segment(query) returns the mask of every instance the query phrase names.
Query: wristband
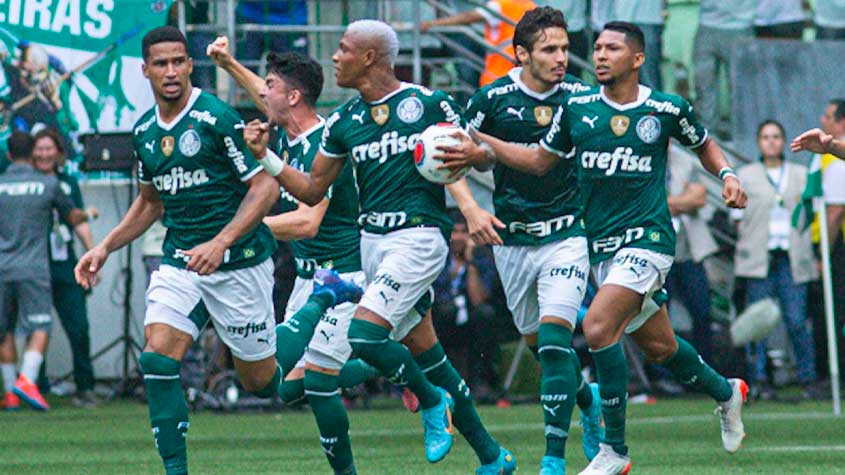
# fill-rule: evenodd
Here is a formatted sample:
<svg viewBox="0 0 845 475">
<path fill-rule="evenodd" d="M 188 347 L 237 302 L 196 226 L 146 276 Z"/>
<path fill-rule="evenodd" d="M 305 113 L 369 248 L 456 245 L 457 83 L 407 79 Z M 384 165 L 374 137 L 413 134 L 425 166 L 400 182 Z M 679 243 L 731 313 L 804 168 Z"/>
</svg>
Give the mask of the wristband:
<svg viewBox="0 0 845 475">
<path fill-rule="evenodd" d="M 738 178 L 735 172 L 731 167 L 727 166 L 726 166 L 719 171 L 719 176 L 720 180 L 724 181 L 727 177 L 732 177 L 736 179 L 738 179 Z"/>
<path fill-rule="evenodd" d="M 263 158 L 257 160 L 261 165 L 271 176 L 275 177 L 279 175 L 284 170 L 285 166 L 285 162 L 280 159 L 272 150 L 266 149 L 266 152 Z"/>
</svg>

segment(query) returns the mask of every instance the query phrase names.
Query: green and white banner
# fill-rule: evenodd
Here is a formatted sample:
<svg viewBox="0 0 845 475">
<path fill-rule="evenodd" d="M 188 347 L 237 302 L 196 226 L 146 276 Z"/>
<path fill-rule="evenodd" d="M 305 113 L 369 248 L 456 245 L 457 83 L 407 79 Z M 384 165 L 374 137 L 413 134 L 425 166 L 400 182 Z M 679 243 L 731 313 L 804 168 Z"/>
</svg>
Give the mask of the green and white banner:
<svg viewBox="0 0 845 475">
<path fill-rule="evenodd" d="M 148 30 L 166 24 L 172 0 L 0 0 L 0 57 L 2 64 L 0 75 L 0 147 L 5 157 L 5 138 L 15 129 L 33 131 L 45 126 L 58 129 L 67 139 L 71 155 L 70 171 L 77 172 L 80 152 L 78 141 L 80 133 L 129 131 L 137 118 L 153 105 L 154 100 L 149 86 L 142 74 L 141 39 Z M 91 178 L 109 178 L 115 175 L 92 174 Z"/>
</svg>

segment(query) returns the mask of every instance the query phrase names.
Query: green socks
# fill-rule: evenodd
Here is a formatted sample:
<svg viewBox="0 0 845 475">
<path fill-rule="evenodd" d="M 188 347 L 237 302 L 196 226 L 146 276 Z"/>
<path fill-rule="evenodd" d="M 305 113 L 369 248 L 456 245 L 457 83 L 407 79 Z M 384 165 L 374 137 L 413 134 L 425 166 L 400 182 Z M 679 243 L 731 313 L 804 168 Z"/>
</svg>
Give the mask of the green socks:
<svg viewBox="0 0 845 475">
<path fill-rule="evenodd" d="M 611 446 L 619 455 L 627 455 L 627 447 L 625 443 L 625 428 L 628 374 L 628 367 L 620 341 L 599 350 L 591 350 L 594 362 L 597 369 L 597 376 L 602 405 L 602 413 L 606 428 L 605 443 Z"/>
<path fill-rule="evenodd" d="M 394 384 L 403 387 L 407 386 L 417 397 L 423 409 L 429 409 L 440 403 L 442 396 L 435 386 L 430 383 L 417 365 L 409 352 L 403 345 L 389 339 L 390 330 L 376 324 L 354 318 L 348 332 L 349 342 L 355 354 L 374 367 Z"/>
<path fill-rule="evenodd" d="M 703 361 L 694 347 L 685 340 L 677 336 L 675 336 L 678 346 L 676 353 L 662 364 L 665 367 L 671 371 L 675 378 L 685 385 L 695 390 L 709 395 L 718 402 L 726 402 L 732 395 L 732 389 L 727 380 Z"/>
<path fill-rule="evenodd" d="M 561 458 L 565 458 L 565 449 L 572 413 L 574 408 L 580 373 L 577 367 L 577 356 L 571 347 L 572 332 L 563 326 L 550 323 L 542 323 L 539 328 L 538 337 L 538 351 L 542 372 L 540 394 L 545 426 L 546 448 L 545 455 Z"/>
<path fill-rule="evenodd" d="M 308 401 L 316 420 L 320 434 L 320 441 L 324 452 L 335 474 L 344 475 L 355 473 L 349 433 L 349 422 L 346 410 L 341 400 L 337 377 L 313 371 L 305 370 L 304 387 Z"/>
<path fill-rule="evenodd" d="M 435 385 L 441 387 L 451 394 L 455 402 L 455 408 L 452 415 L 454 424 L 476 453 L 482 465 L 491 463 L 498 458 L 500 450 L 499 444 L 490 436 L 477 413 L 467 385 L 448 360 L 441 345 L 438 343 L 430 349 L 414 357 L 414 359 L 430 382 Z"/>
<path fill-rule="evenodd" d="M 584 411 L 588 410 L 593 403 L 593 393 L 589 386 L 583 378 L 580 361 L 576 353 L 571 360 L 576 372 L 577 382 L 576 402 L 579 408 Z"/>
<path fill-rule="evenodd" d="M 279 386 L 278 391 L 282 401 L 287 405 L 293 407 L 305 402 L 306 397 L 305 396 L 304 381 L 303 377 L 298 379 L 286 380 L 282 381 L 281 385 Z"/>
<path fill-rule="evenodd" d="M 354 387 L 378 376 L 378 372 L 375 368 L 358 358 L 348 360 L 341 370 L 338 376 L 338 383 L 339 387 L 346 389 Z"/>
<path fill-rule="evenodd" d="M 276 358 L 281 368 L 283 378 L 291 371 L 302 356 L 312 337 L 317 324 L 331 303 L 331 297 L 327 295 L 311 295 L 303 307 L 285 322 L 276 326 Z"/>
<path fill-rule="evenodd" d="M 187 459 L 186 435 L 188 428 L 188 410 L 179 376 L 181 363 L 171 358 L 151 352 L 143 352 L 139 359 L 139 364 L 143 372 L 152 429 L 156 445 L 165 467 L 166 475 L 184 475 L 188 474 Z"/>
</svg>

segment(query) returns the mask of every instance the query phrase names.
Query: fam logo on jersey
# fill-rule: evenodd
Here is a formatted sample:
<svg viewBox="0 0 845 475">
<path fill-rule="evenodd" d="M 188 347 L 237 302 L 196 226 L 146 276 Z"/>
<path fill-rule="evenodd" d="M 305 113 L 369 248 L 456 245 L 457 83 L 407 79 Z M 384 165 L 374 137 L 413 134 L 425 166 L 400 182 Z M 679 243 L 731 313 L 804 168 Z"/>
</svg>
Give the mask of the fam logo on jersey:
<svg viewBox="0 0 845 475">
<path fill-rule="evenodd" d="M 390 114 L 390 110 L 388 105 L 384 104 L 371 108 L 371 115 L 376 124 L 380 126 L 384 125 L 388 121 Z"/>
<path fill-rule="evenodd" d="M 638 136 L 644 143 L 651 144 L 657 141 L 660 136 L 661 130 L 661 124 L 658 118 L 652 115 L 648 115 L 641 118 L 637 123 L 636 128 L 636 132 Z"/>
<path fill-rule="evenodd" d="M 174 151 L 175 145 L 175 138 L 172 136 L 166 136 L 161 139 L 161 145 L 160 147 L 165 157 L 170 157 Z"/>
<path fill-rule="evenodd" d="M 547 106 L 536 106 L 534 109 L 534 116 L 536 120 L 539 125 L 544 127 L 548 125 L 551 121 L 553 116 L 551 107 Z"/>
<path fill-rule="evenodd" d="M 178 145 L 180 153 L 185 157 L 193 157 L 201 150 L 201 140 L 198 133 L 193 129 L 189 129 L 180 136 Z"/>
<path fill-rule="evenodd" d="M 411 124 L 416 122 L 422 118 L 424 110 L 424 107 L 421 101 L 415 96 L 411 96 L 402 100 L 397 107 L 397 115 L 401 121 L 407 124 Z"/>
<path fill-rule="evenodd" d="M 616 136 L 620 136 L 624 135 L 627 131 L 629 127 L 630 123 L 630 118 L 626 116 L 622 115 L 615 115 L 611 117 L 610 123 L 611 129 Z"/>
</svg>

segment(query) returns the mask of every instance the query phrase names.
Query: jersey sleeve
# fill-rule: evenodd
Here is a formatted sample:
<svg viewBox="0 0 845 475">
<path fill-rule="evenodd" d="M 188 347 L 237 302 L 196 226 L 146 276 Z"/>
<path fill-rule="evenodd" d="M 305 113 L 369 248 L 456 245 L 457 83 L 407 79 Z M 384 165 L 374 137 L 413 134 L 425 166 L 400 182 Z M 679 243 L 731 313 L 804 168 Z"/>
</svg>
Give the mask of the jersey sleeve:
<svg viewBox="0 0 845 475">
<path fill-rule="evenodd" d="M 474 94 L 468 101 L 466 111 L 464 116 L 467 123 L 467 128 L 471 128 L 477 131 L 486 133 L 490 122 L 489 117 L 491 101 L 488 98 L 485 89 L 481 89 Z"/>
<path fill-rule="evenodd" d="M 568 110 L 567 105 L 563 104 L 558 107 L 553 119 L 552 123 L 547 133 L 540 143 L 541 147 L 549 152 L 559 156 L 564 157 L 571 151 L 573 147 L 568 124 Z"/>
<path fill-rule="evenodd" d="M 344 128 L 341 123 L 341 114 L 340 110 L 335 110 L 327 119 L 323 130 L 320 147 L 320 152 L 324 155 L 331 158 L 342 158 L 346 157 L 348 150 L 343 136 Z"/>
<path fill-rule="evenodd" d="M 235 174 L 242 182 L 246 182 L 263 170 L 263 168 L 257 161 L 249 150 L 243 137 L 243 132 L 245 128 L 245 123 L 238 113 L 231 109 L 221 116 L 216 128 L 222 142 L 223 150 L 231 168 Z"/>
<path fill-rule="evenodd" d="M 705 127 L 701 124 L 696 115 L 691 104 L 681 98 L 680 110 L 681 109 L 673 136 L 676 139 L 683 145 L 689 148 L 697 148 L 703 145 L 706 141 L 708 137 L 708 133 Z"/>
</svg>

